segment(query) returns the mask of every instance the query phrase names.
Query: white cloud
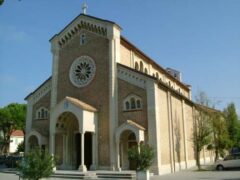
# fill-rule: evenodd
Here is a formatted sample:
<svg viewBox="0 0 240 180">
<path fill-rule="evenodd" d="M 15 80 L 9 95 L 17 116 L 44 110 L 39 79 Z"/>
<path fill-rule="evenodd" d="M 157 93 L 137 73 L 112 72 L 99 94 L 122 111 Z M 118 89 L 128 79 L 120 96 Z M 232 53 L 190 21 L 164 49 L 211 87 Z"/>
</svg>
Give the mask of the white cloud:
<svg viewBox="0 0 240 180">
<path fill-rule="evenodd" d="M 12 26 L 7 25 L 9 26 L 0 25 L 0 40 L 3 41 L 7 41 L 22 42 L 30 39 L 31 37 L 31 36 L 22 30 L 18 29 L 17 28 L 17 27 L 10 25 Z"/>
</svg>

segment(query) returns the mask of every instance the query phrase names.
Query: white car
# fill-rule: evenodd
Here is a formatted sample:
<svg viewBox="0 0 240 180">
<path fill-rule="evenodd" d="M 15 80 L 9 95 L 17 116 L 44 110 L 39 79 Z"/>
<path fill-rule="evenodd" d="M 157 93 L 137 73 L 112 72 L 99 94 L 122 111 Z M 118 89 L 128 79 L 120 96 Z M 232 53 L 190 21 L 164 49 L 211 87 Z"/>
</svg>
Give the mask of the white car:
<svg viewBox="0 0 240 180">
<path fill-rule="evenodd" d="M 218 160 L 215 162 L 215 166 L 217 170 L 221 170 L 233 168 L 240 168 L 240 154 L 234 154 L 226 156 L 223 160 Z"/>
</svg>

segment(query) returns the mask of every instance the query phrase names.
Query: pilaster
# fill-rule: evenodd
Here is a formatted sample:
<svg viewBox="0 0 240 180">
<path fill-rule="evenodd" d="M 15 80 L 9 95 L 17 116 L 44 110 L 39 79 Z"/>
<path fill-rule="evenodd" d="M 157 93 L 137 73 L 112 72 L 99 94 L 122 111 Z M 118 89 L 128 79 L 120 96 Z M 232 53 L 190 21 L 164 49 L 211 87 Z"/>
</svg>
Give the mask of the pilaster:
<svg viewBox="0 0 240 180">
<path fill-rule="evenodd" d="M 185 164 L 185 168 L 188 168 L 188 148 L 187 150 L 188 145 L 187 136 L 186 124 L 186 120 L 185 105 L 185 100 L 182 99 L 182 116 L 183 128 L 183 132 L 184 138 L 183 136 L 184 140 L 184 148 Z"/>
<path fill-rule="evenodd" d="M 160 104 L 158 96 L 158 86 L 154 81 L 150 80 L 148 80 L 147 83 L 147 101 L 148 121 L 148 137 L 149 145 L 151 145 L 157 153 L 155 155 L 156 157 L 153 163 L 151 171 L 152 170 L 154 173 L 159 174 L 160 174 L 161 162 L 161 150 L 160 145 L 161 141 L 160 134 L 160 117 L 159 110 Z"/>
<path fill-rule="evenodd" d="M 168 112 L 168 124 L 169 138 L 169 142 L 170 156 L 171 172 L 175 172 L 175 165 L 174 150 L 173 129 L 172 113 L 172 105 L 171 98 L 171 94 L 168 90 L 167 94 L 167 98 Z"/>
<path fill-rule="evenodd" d="M 51 99 L 51 109 L 56 105 L 57 101 L 57 90 L 58 74 L 58 69 L 59 59 L 59 55 L 60 47 L 57 42 L 57 37 L 53 39 L 51 43 L 51 51 L 53 56 L 52 63 L 52 82 Z"/>
<path fill-rule="evenodd" d="M 29 98 L 27 102 L 27 110 L 26 123 L 26 127 L 25 132 L 26 130 L 26 134 L 27 136 L 30 132 L 32 127 L 32 119 L 33 121 L 32 113 L 33 105 L 32 98 Z M 25 142 L 25 152 L 28 152 L 29 148 L 29 144 L 26 140 Z"/>
<path fill-rule="evenodd" d="M 116 152 L 116 148 L 114 140 L 114 132 L 118 125 L 118 97 L 117 76 L 117 62 L 120 62 L 120 30 L 118 27 L 112 26 L 108 28 L 109 49 L 109 73 L 110 71 L 109 78 L 109 128 L 109 140 L 110 160 L 110 166 L 111 170 L 115 170 L 116 166 L 116 158 L 115 154 Z"/>
</svg>

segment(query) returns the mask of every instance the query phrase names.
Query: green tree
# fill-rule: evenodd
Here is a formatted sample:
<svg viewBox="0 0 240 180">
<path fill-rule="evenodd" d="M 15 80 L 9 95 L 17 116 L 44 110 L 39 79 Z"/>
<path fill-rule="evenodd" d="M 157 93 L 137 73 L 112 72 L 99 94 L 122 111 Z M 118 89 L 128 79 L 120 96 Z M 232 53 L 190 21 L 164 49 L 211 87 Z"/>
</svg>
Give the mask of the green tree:
<svg viewBox="0 0 240 180">
<path fill-rule="evenodd" d="M 210 115 L 206 108 L 210 103 L 209 99 L 208 99 L 206 94 L 203 92 L 199 92 L 197 96 L 195 97 L 198 104 L 196 104 L 195 109 L 194 115 L 193 130 L 193 134 L 192 138 L 194 146 L 196 162 L 198 169 L 201 169 L 200 158 L 200 154 L 203 148 L 211 142 L 211 131 L 212 133 L 211 126 Z"/>
<path fill-rule="evenodd" d="M 131 160 L 136 161 L 136 170 L 139 171 L 144 171 L 148 169 L 151 165 L 153 161 L 154 157 L 154 153 L 153 148 L 148 145 L 141 144 L 138 148 L 138 146 L 134 146 L 128 150 L 128 159 Z"/>
<path fill-rule="evenodd" d="M 55 167 L 55 161 L 53 156 L 46 151 L 43 151 L 39 148 L 35 148 L 37 149 L 33 149 L 26 154 L 23 160 L 20 164 L 19 166 L 19 170 L 24 179 L 38 180 L 42 178 L 46 178 L 50 176 L 53 172 L 53 168 Z"/>
<path fill-rule="evenodd" d="M 229 137 L 232 143 L 232 148 L 235 147 L 240 147 L 240 125 L 238 119 L 238 117 L 236 111 L 235 105 L 234 103 L 230 103 L 224 110 L 224 115 L 227 123 L 227 127 L 229 135 Z"/>
<path fill-rule="evenodd" d="M 215 151 L 215 161 L 220 158 L 218 157 L 221 156 L 223 157 L 225 153 L 224 154 L 224 150 L 228 149 L 230 145 L 230 141 L 228 133 L 227 126 L 226 122 L 222 113 L 218 112 L 212 112 L 211 118 L 212 120 L 212 127 L 213 133 L 212 146 Z"/>
<path fill-rule="evenodd" d="M 23 140 L 20 144 L 19 143 L 16 151 L 17 153 L 24 152 L 24 142 Z"/>
<path fill-rule="evenodd" d="M 203 109 L 199 107 L 196 107 L 195 116 L 194 114 L 193 132 L 193 137 L 192 135 L 194 145 L 196 161 L 196 164 L 199 170 L 201 169 L 200 158 L 200 154 L 204 147 L 204 146 L 208 145 L 211 141 L 211 132 L 212 132 L 211 128 L 210 119 L 210 115 Z"/>
<path fill-rule="evenodd" d="M 7 153 L 9 148 L 10 138 L 11 135 L 13 131 L 17 129 L 19 130 L 23 130 L 24 133 L 26 114 L 26 105 L 24 104 L 13 103 L 0 109 L 0 130 L 2 134 L 2 139 L 0 149 L 2 153 Z"/>
<path fill-rule="evenodd" d="M 0 0 L 0 7 L 4 2 L 4 0 Z"/>
</svg>

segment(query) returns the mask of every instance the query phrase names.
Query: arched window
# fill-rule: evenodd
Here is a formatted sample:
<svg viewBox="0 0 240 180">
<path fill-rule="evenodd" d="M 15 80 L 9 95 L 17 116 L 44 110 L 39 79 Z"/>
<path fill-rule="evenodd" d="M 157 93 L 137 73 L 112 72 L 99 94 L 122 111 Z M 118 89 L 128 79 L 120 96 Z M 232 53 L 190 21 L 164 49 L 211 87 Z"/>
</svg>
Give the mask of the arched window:
<svg viewBox="0 0 240 180">
<path fill-rule="evenodd" d="M 144 70 L 147 75 L 148 73 L 148 71 L 146 67 L 145 70 Z"/>
<path fill-rule="evenodd" d="M 130 109 L 130 105 L 128 101 L 125 102 L 126 110 L 129 110 Z"/>
<path fill-rule="evenodd" d="M 144 62 L 140 61 L 140 71 L 143 72 L 143 63 Z"/>
<path fill-rule="evenodd" d="M 132 94 L 128 96 L 124 99 L 123 104 L 124 108 L 122 109 L 126 111 L 133 110 L 137 110 L 142 109 L 142 100 L 139 96 Z"/>
<path fill-rule="evenodd" d="M 41 107 L 37 109 L 36 114 L 36 119 L 47 119 L 48 117 L 48 109 L 44 107 Z"/>
<path fill-rule="evenodd" d="M 135 109 L 136 107 L 135 98 L 131 98 L 130 100 L 131 104 L 131 109 Z"/>
<path fill-rule="evenodd" d="M 156 74 L 156 78 L 159 79 L 159 75 L 157 71 Z"/>
<path fill-rule="evenodd" d="M 80 37 L 80 45 L 84 45 L 86 42 L 86 35 L 85 34 L 81 34 Z"/>
<path fill-rule="evenodd" d="M 135 69 L 138 70 L 139 70 L 139 66 L 137 62 L 135 62 Z"/>
<path fill-rule="evenodd" d="M 42 107 L 41 112 L 41 119 L 43 119 L 45 115 L 44 110 Z"/>
<path fill-rule="evenodd" d="M 136 102 L 137 102 L 137 107 L 138 109 L 141 108 L 141 102 L 139 98 Z"/>
</svg>

